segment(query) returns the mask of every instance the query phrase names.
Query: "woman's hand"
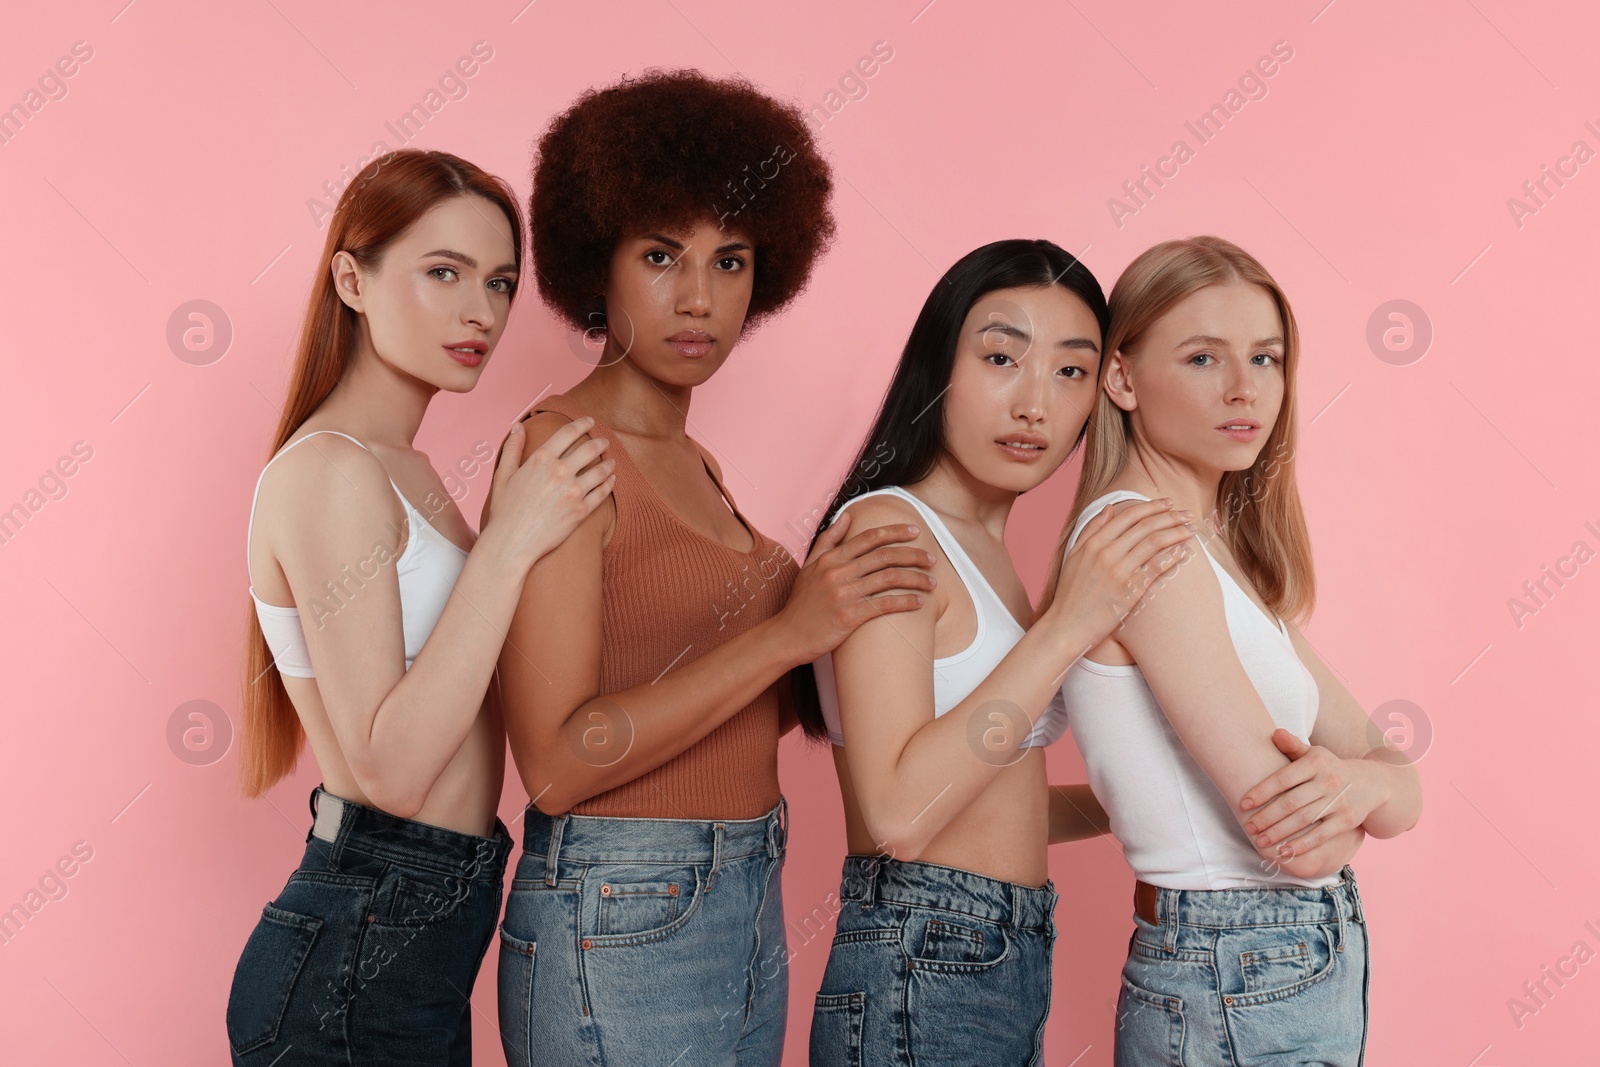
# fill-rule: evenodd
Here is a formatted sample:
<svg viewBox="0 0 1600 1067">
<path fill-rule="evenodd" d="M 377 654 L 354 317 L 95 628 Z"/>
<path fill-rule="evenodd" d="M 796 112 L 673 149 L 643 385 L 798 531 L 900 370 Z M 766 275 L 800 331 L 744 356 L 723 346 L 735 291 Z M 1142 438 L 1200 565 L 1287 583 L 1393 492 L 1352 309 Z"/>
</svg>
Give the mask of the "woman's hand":
<svg viewBox="0 0 1600 1067">
<path fill-rule="evenodd" d="M 525 428 L 521 420 L 514 424 L 503 445 L 484 512 L 483 535 L 501 543 L 525 570 L 566 539 L 612 490 L 615 459 L 594 462 L 609 445 L 608 439 L 586 437 L 595 419 L 586 415 L 559 428 L 523 461 Z M 489 517 L 490 500 L 494 508 L 492 522 Z"/>
<path fill-rule="evenodd" d="M 1085 525 L 1071 549 L 1065 554 L 1050 605 L 1040 621 L 1053 618 L 1057 621 L 1075 620 L 1092 646 L 1111 633 L 1170 568 L 1189 558 L 1193 551 L 1187 543 L 1195 531 L 1191 512 L 1171 509 L 1171 499 L 1163 498 L 1151 501 L 1107 505 Z"/>
<path fill-rule="evenodd" d="M 1360 827 L 1385 798 L 1372 764 L 1364 759 L 1343 759 L 1325 747 L 1308 744 L 1285 729 L 1276 729 L 1271 737 L 1277 748 L 1293 762 L 1256 784 L 1241 799 L 1241 809 L 1256 812 L 1243 825 L 1257 851 L 1271 860 L 1303 855 L 1343 832 Z"/>
<path fill-rule="evenodd" d="M 846 510 L 821 534 L 797 576 L 787 602 L 777 617 L 793 630 L 798 662 L 810 662 L 838 647 L 859 625 L 882 614 L 915 610 L 923 603 L 923 597 L 913 591 L 874 597 L 888 590 L 932 590 L 935 582 L 928 570 L 934 563 L 933 555 L 922 549 L 892 544 L 917 538 L 919 527 L 903 523 L 877 527 L 845 540 L 852 514 Z"/>
</svg>

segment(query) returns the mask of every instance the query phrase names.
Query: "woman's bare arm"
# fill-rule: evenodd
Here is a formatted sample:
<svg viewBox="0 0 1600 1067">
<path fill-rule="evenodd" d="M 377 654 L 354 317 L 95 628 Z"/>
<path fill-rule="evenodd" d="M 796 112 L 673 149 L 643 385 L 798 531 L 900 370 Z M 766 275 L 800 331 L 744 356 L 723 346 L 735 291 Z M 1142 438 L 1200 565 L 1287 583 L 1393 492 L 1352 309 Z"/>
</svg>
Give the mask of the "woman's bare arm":
<svg viewBox="0 0 1600 1067">
<path fill-rule="evenodd" d="M 1318 683 L 1319 712 L 1308 744 L 1281 730 L 1276 740 L 1281 750 L 1296 758 L 1294 764 L 1277 772 L 1247 792 L 1241 802 L 1252 813 L 1244 828 L 1254 835 L 1257 848 L 1281 847 L 1285 842 L 1299 849 L 1313 848 L 1339 834 L 1357 827 L 1372 837 L 1390 838 L 1414 826 L 1421 814 L 1421 782 L 1413 763 L 1380 732 L 1352 695 L 1295 625 L 1287 626 L 1296 651 Z"/>
<path fill-rule="evenodd" d="M 913 860 L 1016 759 L 1017 750 L 1058 689 L 1067 668 L 1139 599 L 1137 594 L 1123 594 L 1126 574 L 1084 566 L 1077 556 L 1063 571 L 1063 591 L 993 670 L 955 707 L 935 718 L 933 672 L 936 603 L 931 599 L 918 609 L 866 622 L 836 649 L 832 656 L 846 760 L 862 815 L 875 844 L 900 859 Z M 1130 570 L 1190 536 L 1164 504 L 1145 503 L 1085 529 L 1085 554 L 1105 548 Z M 872 497 L 846 508 L 863 528 L 904 521 L 917 513 L 908 502 L 892 497 Z M 937 541 L 926 530 L 913 544 L 937 551 Z M 1119 600 L 1117 608 L 1107 611 L 1104 601 Z"/>
<path fill-rule="evenodd" d="M 756 698 L 790 669 L 828 651 L 836 624 L 840 638 L 861 619 L 914 606 L 917 589 L 928 590 L 926 554 L 910 547 L 883 547 L 906 538 L 904 530 L 884 530 L 849 541 L 845 555 L 829 552 L 844 534 L 823 535 L 797 582 L 788 607 L 684 665 L 663 664 L 660 678 L 620 692 L 600 693 L 602 539 L 613 509 L 600 508 L 532 568 L 525 583 L 500 656 L 507 734 L 522 782 L 539 810 L 554 814 L 651 771 L 689 748 Z M 798 591 L 825 581 L 830 616 L 844 621 L 819 626 L 815 607 L 796 619 L 795 600 L 818 601 L 818 594 Z M 557 413 L 541 413 L 528 419 L 527 447 L 532 447 L 566 421 Z M 817 573 L 823 555 L 838 574 L 819 580 Z M 865 598 L 892 588 L 912 590 L 906 594 Z"/>
<path fill-rule="evenodd" d="M 370 452 L 341 437 L 327 435 L 285 456 L 270 498 L 274 553 L 298 608 L 321 699 L 347 764 L 367 799 L 384 810 L 408 818 L 420 810 L 437 779 L 466 738 L 483 705 L 502 638 L 528 565 L 577 513 L 597 476 L 578 476 L 574 463 L 557 465 L 547 455 L 525 477 L 543 479 L 548 493 L 523 485 L 505 488 L 520 465 L 508 464 L 500 480 L 503 495 L 514 495 L 543 516 L 534 524 L 505 523 L 485 530 L 474 546 L 435 627 L 407 672 L 398 581 L 394 565 L 401 551 L 397 536 L 407 519 L 382 463 Z M 587 447 L 577 456 L 586 462 L 599 452 Z"/>
<path fill-rule="evenodd" d="M 1339 869 L 1360 844 L 1360 835 L 1351 831 L 1327 843 L 1313 855 L 1303 851 L 1287 856 L 1255 844 L 1244 827 L 1251 814 L 1241 803 L 1249 790 L 1290 764 L 1289 758 L 1272 742 L 1276 726 L 1240 662 L 1227 625 L 1221 585 L 1210 564 L 1198 555 L 1166 575 L 1158 594 L 1146 598 L 1140 610 L 1130 615 L 1118 633 L 1183 744 L 1222 794 L 1245 836 L 1268 861 L 1299 877 L 1315 877 Z"/>
</svg>

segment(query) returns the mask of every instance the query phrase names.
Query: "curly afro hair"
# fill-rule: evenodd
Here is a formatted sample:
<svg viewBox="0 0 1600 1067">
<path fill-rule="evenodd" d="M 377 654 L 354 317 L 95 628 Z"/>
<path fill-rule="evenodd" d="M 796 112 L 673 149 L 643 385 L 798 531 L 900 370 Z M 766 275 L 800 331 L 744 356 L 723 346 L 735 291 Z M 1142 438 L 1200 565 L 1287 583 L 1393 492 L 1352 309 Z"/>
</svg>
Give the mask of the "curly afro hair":
<svg viewBox="0 0 1600 1067">
<path fill-rule="evenodd" d="M 805 287 L 814 263 L 832 241 L 836 225 L 829 204 L 832 189 L 831 168 L 819 152 L 798 108 L 768 96 L 742 77 L 713 79 L 696 70 L 651 70 L 606 88 L 589 90 L 550 123 L 538 143 L 530 205 L 533 261 L 540 297 L 569 324 L 581 331 L 603 320 L 603 296 L 612 253 L 622 238 L 656 229 L 680 232 L 707 217 L 747 235 L 756 252 L 753 290 L 745 322 L 747 330 L 786 305 Z"/>
</svg>

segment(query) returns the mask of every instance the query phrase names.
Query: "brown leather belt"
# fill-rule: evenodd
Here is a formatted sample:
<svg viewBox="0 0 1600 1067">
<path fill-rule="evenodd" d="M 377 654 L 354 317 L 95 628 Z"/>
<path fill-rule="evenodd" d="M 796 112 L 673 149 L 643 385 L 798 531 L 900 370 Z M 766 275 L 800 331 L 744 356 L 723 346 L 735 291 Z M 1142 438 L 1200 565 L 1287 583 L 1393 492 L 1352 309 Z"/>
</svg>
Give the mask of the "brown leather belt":
<svg viewBox="0 0 1600 1067">
<path fill-rule="evenodd" d="M 1159 894 L 1159 887 L 1140 880 L 1136 880 L 1134 892 L 1134 906 L 1136 915 L 1153 925 L 1160 925 L 1157 913 L 1157 902 Z"/>
</svg>

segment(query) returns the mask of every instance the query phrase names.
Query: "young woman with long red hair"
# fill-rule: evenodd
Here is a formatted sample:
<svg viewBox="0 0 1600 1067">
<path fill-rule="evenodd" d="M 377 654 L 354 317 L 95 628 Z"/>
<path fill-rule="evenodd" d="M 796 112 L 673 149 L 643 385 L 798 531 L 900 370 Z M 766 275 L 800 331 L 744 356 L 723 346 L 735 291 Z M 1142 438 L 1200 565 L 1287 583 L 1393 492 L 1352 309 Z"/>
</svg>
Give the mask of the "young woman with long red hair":
<svg viewBox="0 0 1600 1067">
<path fill-rule="evenodd" d="M 493 481 L 495 517 L 476 538 L 414 438 L 433 395 L 473 389 L 505 327 L 521 266 L 522 215 L 506 183 L 449 153 L 406 150 L 379 157 L 346 190 L 331 221 L 271 459 L 258 480 L 248 539 L 251 609 L 243 692 L 242 787 L 257 797 L 292 770 L 307 739 L 322 775 L 303 859 L 249 936 L 236 969 L 225 1019 L 234 1064 L 469 1064 L 471 1033 L 468 997 L 497 920 L 510 835 L 496 815 L 504 767 L 504 731 L 492 682 L 504 635 L 529 568 L 564 539 L 610 492 L 612 464 L 583 419 L 560 429 L 524 460 L 520 423 L 507 439 Z"/>
</svg>

